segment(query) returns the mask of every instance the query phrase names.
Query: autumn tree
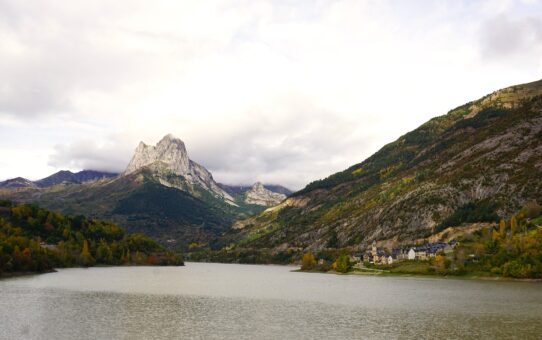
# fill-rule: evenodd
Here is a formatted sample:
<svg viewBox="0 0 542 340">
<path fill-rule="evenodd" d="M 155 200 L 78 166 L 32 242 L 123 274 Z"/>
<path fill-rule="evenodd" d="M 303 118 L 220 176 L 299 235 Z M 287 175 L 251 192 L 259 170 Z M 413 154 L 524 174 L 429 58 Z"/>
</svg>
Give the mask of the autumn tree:
<svg viewBox="0 0 542 340">
<path fill-rule="evenodd" d="M 510 223 L 511 227 L 511 231 L 512 235 L 516 234 L 518 230 L 518 226 L 516 217 L 512 215 Z"/>
<path fill-rule="evenodd" d="M 112 263 L 113 259 L 112 251 L 107 243 L 104 239 L 101 239 L 99 244 L 96 250 L 96 259 L 100 262 L 110 264 Z"/>
<path fill-rule="evenodd" d="M 316 261 L 314 256 L 312 252 L 309 251 L 303 255 L 301 269 L 304 270 L 309 270 L 313 269 L 316 265 Z"/>
<path fill-rule="evenodd" d="M 84 266 L 89 266 L 93 264 L 94 262 L 94 260 L 90 253 L 88 241 L 85 238 L 83 241 L 83 245 L 81 253 L 81 257 L 82 263 Z"/>
<path fill-rule="evenodd" d="M 501 219 L 499 225 L 499 233 L 501 237 L 505 237 L 506 229 L 506 223 L 504 219 Z"/>
</svg>

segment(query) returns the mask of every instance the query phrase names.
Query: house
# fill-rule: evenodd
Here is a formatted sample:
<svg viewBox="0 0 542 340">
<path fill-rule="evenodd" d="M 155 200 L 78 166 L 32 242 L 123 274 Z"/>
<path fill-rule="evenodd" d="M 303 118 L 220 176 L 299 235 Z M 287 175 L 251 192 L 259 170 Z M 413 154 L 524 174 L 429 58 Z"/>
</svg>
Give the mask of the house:
<svg viewBox="0 0 542 340">
<path fill-rule="evenodd" d="M 376 252 L 376 256 L 373 256 L 373 260 L 375 264 L 376 263 L 386 264 L 388 254 L 387 254 L 383 248 L 377 248 Z"/>
<path fill-rule="evenodd" d="M 391 255 L 393 259 L 399 261 L 408 259 L 408 248 L 393 248 L 392 251 Z"/>
<path fill-rule="evenodd" d="M 372 253 L 369 251 L 368 251 L 363 254 L 363 262 L 373 263 L 374 262 L 373 259 Z"/>
<path fill-rule="evenodd" d="M 408 252 L 408 260 L 415 260 L 416 258 L 416 252 L 414 248 L 411 248 Z"/>
<path fill-rule="evenodd" d="M 447 246 L 447 244 L 443 242 L 436 242 L 434 243 L 429 243 L 425 245 L 426 251 L 428 257 L 434 257 L 438 254 L 440 253 L 444 253 L 444 251 Z"/>
<path fill-rule="evenodd" d="M 357 263 L 362 262 L 364 257 L 363 253 L 355 253 L 350 256 L 349 257 L 351 262 Z"/>
</svg>

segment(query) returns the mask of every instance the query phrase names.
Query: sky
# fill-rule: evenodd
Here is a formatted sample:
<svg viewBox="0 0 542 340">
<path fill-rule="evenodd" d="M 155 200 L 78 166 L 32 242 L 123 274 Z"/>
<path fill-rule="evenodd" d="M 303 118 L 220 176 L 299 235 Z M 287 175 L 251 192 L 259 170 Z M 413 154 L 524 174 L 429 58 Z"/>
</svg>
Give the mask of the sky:
<svg viewBox="0 0 542 340">
<path fill-rule="evenodd" d="M 20 176 L 35 180 L 63 169 L 84 169 L 123 172 L 140 140 L 153 145 L 169 132 L 185 141 L 190 158 L 208 168 L 219 183 L 250 184 L 259 181 L 299 189 L 311 182 L 360 162 L 385 145 L 431 118 L 498 89 L 542 78 L 542 2 L 537 0 L 425 1 L 324 1 L 249 0 L 227 1 L 155 1 L 0 0 L 0 180 Z"/>
</svg>

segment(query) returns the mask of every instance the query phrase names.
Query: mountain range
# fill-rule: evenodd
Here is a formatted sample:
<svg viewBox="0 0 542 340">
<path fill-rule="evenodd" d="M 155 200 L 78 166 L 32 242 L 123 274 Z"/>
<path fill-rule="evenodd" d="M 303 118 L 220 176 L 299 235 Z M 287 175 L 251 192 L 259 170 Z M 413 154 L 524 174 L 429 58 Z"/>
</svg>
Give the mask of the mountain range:
<svg viewBox="0 0 542 340">
<path fill-rule="evenodd" d="M 189 158 L 185 145 L 181 140 L 171 135 L 167 135 L 154 146 L 141 142 L 136 149 L 131 160 L 123 173 L 117 174 L 87 170 L 76 173 L 62 171 L 41 180 L 33 182 L 22 178 L 11 179 L 0 183 L 0 197 L 20 202 L 30 202 L 71 215 L 82 214 L 96 218 L 109 219 L 122 225 L 131 232 L 141 232 L 154 237 L 166 245 L 182 248 L 191 243 L 200 244 L 208 244 L 230 228 L 236 219 L 245 218 L 261 211 L 268 206 L 278 204 L 287 197 L 283 194 L 266 189 L 260 182 L 250 187 L 237 187 L 218 184 L 207 169 Z M 269 188 L 284 192 L 290 191 L 280 186 L 269 186 Z"/>
<path fill-rule="evenodd" d="M 31 181 L 25 178 L 19 177 L 0 182 L 0 188 L 44 188 L 63 183 L 81 183 L 98 180 L 99 179 L 117 176 L 119 174 L 114 173 L 89 170 L 85 170 L 74 173 L 65 169 L 47 177 L 36 181 Z"/>
<path fill-rule="evenodd" d="M 455 228 L 464 224 L 491 222 L 508 217 L 528 202 L 542 201 L 542 80 L 498 90 L 480 99 L 467 103 L 431 120 L 387 145 L 370 157 L 326 178 L 311 183 L 301 190 L 293 193 L 281 186 L 256 183 L 251 186 L 236 186 L 217 183 L 207 169 L 189 158 L 185 145 L 180 139 L 168 134 L 154 146 L 140 143 L 125 171 L 119 175 L 88 170 L 77 173 L 62 171 L 39 181 L 16 178 L 0 183 L 0 198 L 23 202 L 35 202 L 47 208 L 70 214 L 82 214 L 119 223 L 131 232 L 142 232 L 171 247 L 183 249 L 222 248 L 222 252 L 268 252 L 275 254 L 335 248 L 363 249 L 373 241 L 389 244 L 412 243 L 421 238 L 455 232 Z"/>
<path fill-rule="evenodd" d="M 252 217 L 237 222 L 233 230 L 221 241 L 229 249 L 261 250 L 266 249 L 273 253 L 294 249 L 309 249 L 316 251 L 328 248 L 348 247 L 354 249 L 363 249 L 373 241 L 389 244 L 408 243 L 443 231 L 450 232 L 463 223 L 478 222 L 494 222 L 500 218 L 506 218 L 530 201 L 542 201 L 542 81 L 509 87 L 458 107 L 444 115 L 434 118 L 382 148 L 367 159 L 329 177 L 311 183 L 278 205 Z"/>
</svg>

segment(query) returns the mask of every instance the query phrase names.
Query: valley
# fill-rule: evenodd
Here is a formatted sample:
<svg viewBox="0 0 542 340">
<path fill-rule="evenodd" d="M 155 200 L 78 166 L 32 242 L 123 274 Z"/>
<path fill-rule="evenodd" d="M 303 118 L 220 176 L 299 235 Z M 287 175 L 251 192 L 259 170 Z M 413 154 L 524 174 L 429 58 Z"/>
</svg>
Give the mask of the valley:
<svg viewBox="0 0 542 340">
<path fill-rule="evenodd" d="M 496 91 L 482 98 L 460 106 L 442 116 L 436 117 L 384 147 L 367 159 L 327 178 L 310 183 L 300 191 L 293 192 L 279 185 L 227 185 L 218 183 L 205 167 L 191 160 L 183 141 L 169 133 L 155 145 L 139 144 L 125 171 L 119 174 L 84 171 L 77 173 L 62 171 L 42 180 L 32 182 L 23 178 L 17 178 L 0 183 L 0 198 L 26 203 L 36 203 L 46 208 L 68 214 L 110 220 L 123 226 L 130 232 L 140 232 L 152 237 L 168 248 L 183 252 L 190 259 L 200 261 L 255 263 L 300 263 L 307 252 L 317 255 L 315 260 L 335 261 L 340 255 L 361 253 L 374 241 L 389 249 L 433 242 L 470 239 L 492 234 L 500 220 L 516 219 L 521 208 L 542 201 L 542 80 Z M 540 262 L 536 257 L 530 265 L 528 277 L 538 275 Z M 503 274 L 506 261 L 499 260 L 493 272 Z M 465 251 L 480 257 L 487 253 L 486 245 L 476 251 Z M 534 234 L 538 224 L 522 219 L 530 228 Z"/>
</svg>

